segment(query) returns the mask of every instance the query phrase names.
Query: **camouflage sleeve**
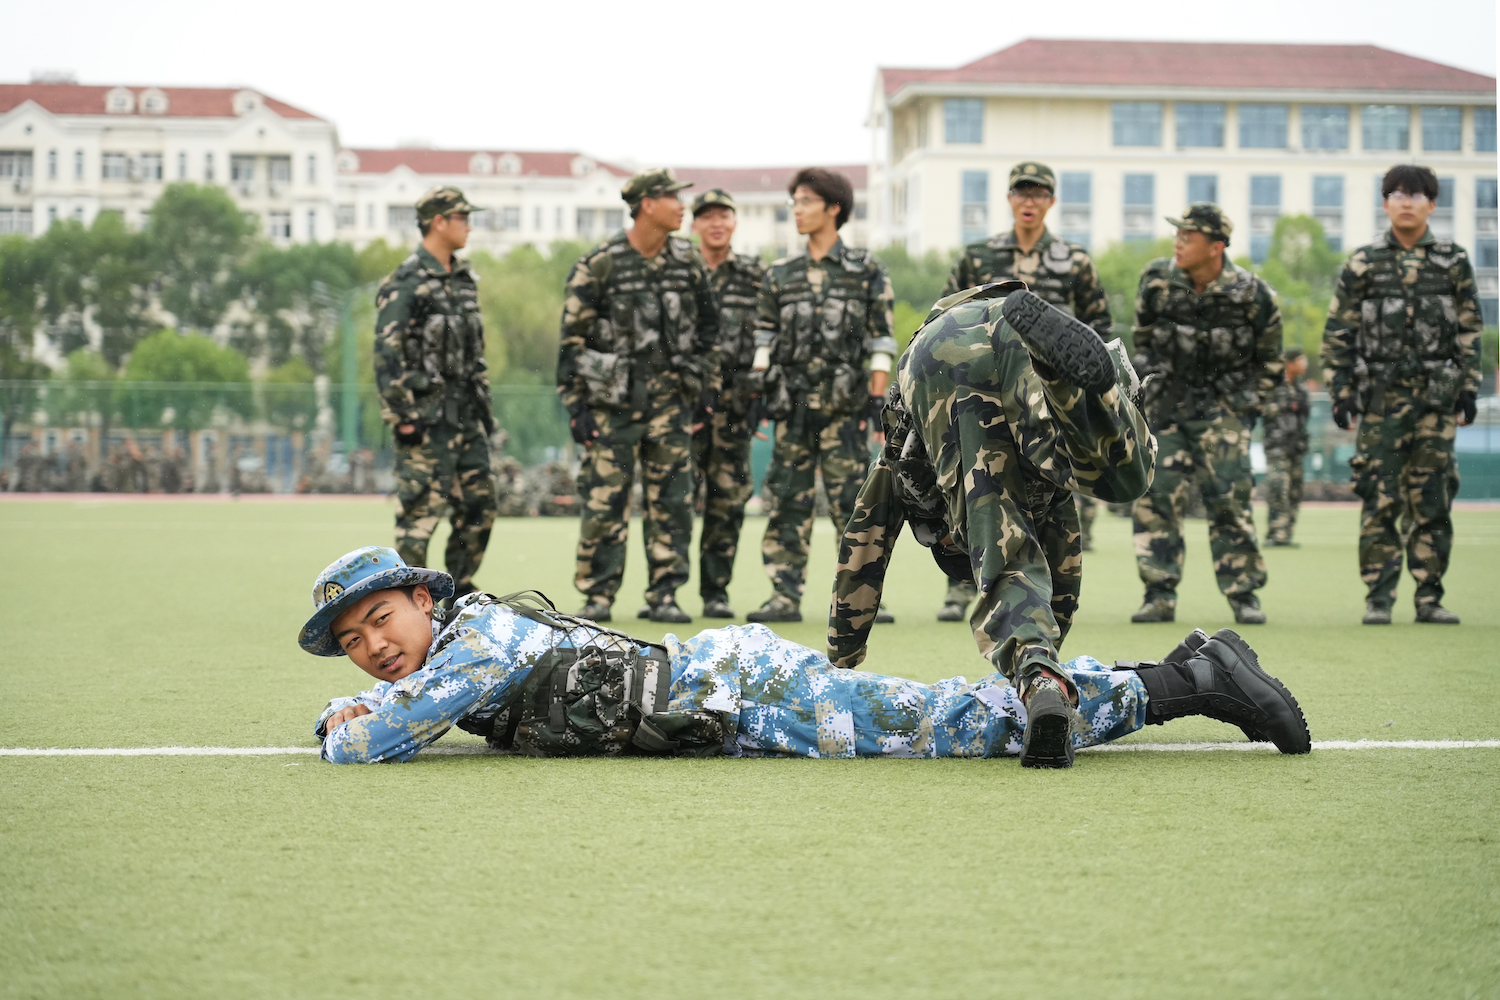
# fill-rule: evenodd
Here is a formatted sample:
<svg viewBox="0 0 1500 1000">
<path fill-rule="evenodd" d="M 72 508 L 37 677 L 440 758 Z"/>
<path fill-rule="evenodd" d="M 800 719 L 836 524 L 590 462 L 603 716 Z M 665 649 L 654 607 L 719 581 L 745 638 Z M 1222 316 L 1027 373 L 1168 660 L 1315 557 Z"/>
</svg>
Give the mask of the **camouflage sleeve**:
<svg viewBox="0 0 1500 1000">
<path fill-rule="evenodd" d="M 1456 255 L 1450 270 L 1455 291 L 1454 297 L 1457 325 L 1455 360 L 1465 373 L 1460 391 L 1477 392 L 1480 385 L 1480 362 L 1483 321 L 1472 263 L 1467 252 L 1462 250 Z"/>
<path fill-rule="evenodd" d="M 1154 339 L 1154 325 L 1158 318 L 1154 290 L 1153 272 L 1149 268 L 1143 272 L 1139 283 L 1135 308 L 1135 323 L 1133 329 L 1134 354 L 1132 358 L 1132 364 L 1143 379 L 1148 375 L 1163 373 L 1164 369 L 1161 359 L 1157 356 Z"/>
<path fill-rule="evenodd" d="M 772 346 L 774 355 L 774 342 L 780 331 L 780 315 L 777 282 L 777 271 L 774 267 L 768 269 L 760 285 L 757 302 L 755 343 L 757 347 Z"/>
<path fill-rule="evenodd" d="M 974 284 L 972 270 L 967 252 L 961 252 L 950 273 L 949 277 L 939 298 L 951 295 L 970 287 Z"/>
<path fill-rule="evenodd" d="M 882 265 L 873 262 L 873 272 L 867 287 L 867 351 L 882 350 L 894 355 L 898 350 L 894 335 L 894 299 L 892 285 Z"/>
<path fill-rule="evenodd" d="M 1265 405 L 1281 380 L 1285 364 L 1282 358 L 1283 346 L 1283 326 L 1277 297 L 1267 282 L 1257 279 L 1254 325 L 1257 335 L 1253 371 L 1255 396 L 1257 410 Z"/>
<path fill-rule="evenodd" d="M 355 705 L 361 705 L 372 712 L 380 707 L 380 697 L 374 689 L 347 697 L 336 697 L 328 702 L 315 724 L 314 735 L 321 740 L 327 737 L 326 722 L 334 713 Z"/>
<path fill-rule="evenodd" d="M 379 286 L 376 297 L 377 312 L 373 353 L 374 374 L 384 419 L 393 426 L 418 422 L 419 414 L 414 392 L 423 377 L 421 372 L 408 370 L 405 355 L 405 342 L 411 323 L 417 282 L 414 277 L 401 278 L 395 272 L 385 278 Z"/>
<path fill-rule="evenodd" d="M 894 546 L 902 530 L 905 514 L 895 488 L 895 474 L 882 455 L 870 472 L 858 496 L 839 545 L 839 555 L 829 620 L 827 656 L 834 667 L 855 668 L 864 660 L 870 631 L 880 604 L 884 580 Z"/>
<path fill-rule="evenodd" d="M 720 345 L 720 322 L 719 305 L 704 267 L 699 263 L 694 269 L 697 283 L 695 298 L 697 313 L 696 332 L 697 336 L 696 357 L 707 359 L 710 369 L 705 375 L 704 386 L 716 399 L 722 389 L 722 374 L 723 366 L 719 351 Z"/>
<path fill-rule="evenodd" d="M 565 287 L 565 297 L 561 321 L 559 352 L 556 377 L 559 394 L 565 407 L 571 412 L 586 399 L 583 381 L 578 372 L 578 358 L 588 345 L 589 337 L 598 318 L 599 294 L 599 283 L 591 269 L 589 256 L 579 258 L 570 271 Z"/>
<path fill-rule="evenodd" d="M 1336 401 L 1352 400 L 1354 393 L 1354 372 L 1356 356 L 1356 335 L 1360 325 L 1363 261 L 1358 252 L 1344 268 L 1336 285 L 1325 325 L 1320 352 L 1320 359 L 1331 400 Z"/>
<path fill-rule="evenodd" d="M 1078 253 L 1078 269 L 1073 290 L 1073 301 L 1074 313 L 1077 318 L 1097 331 L 1102 340 L 1111 340 L 1112 322 L 1107 295 L 1093 262 L 1087 254 Z"/>
</svg>

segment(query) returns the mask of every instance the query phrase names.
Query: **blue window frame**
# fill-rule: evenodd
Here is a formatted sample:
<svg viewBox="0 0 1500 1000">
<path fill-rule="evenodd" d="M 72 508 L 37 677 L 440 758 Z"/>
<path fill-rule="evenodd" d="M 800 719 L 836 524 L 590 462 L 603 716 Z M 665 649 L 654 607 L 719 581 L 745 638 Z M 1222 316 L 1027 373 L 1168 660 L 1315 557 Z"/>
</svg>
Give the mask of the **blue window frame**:
<svg viewBox="0 0 1500 1000">
<path fill-rule="evenodd" d="M 980 99 L 944 99 L 945 142 L 951 144 L 981 144 L 983 140 L 984 101 Z"/>
<path fill-rule="evenodd" d="M 963 171 L 961 177 L 962 204 L 961 209 L 961 242 L 965 244 L 983 241 L 989 236 L 988 210 L 989 206 L 989 175 L 987 171 Z"/>
<path fill-rule="evenodd" d="M 1426 106 L 1421 109 L 1421 122 L 1423 145 L 1424 151 L 1460 151 L 1462 144 L 1462 109 L 1455 106 Z"/>
<path fill-rule="evenodd" d="M 1225 105 L 1221 103 L 1180 102 L 1175 105 L 1176 119 L 1176 146 L 1181 147 L 1222 147 L 1224 143 L 1224 127 Z"/>
<path fill-rule="evenodd" d="M 1189 204 L 1197 202 L 1218 202 L 1217 183 L 1217 176 L 1210 174 L 1194 174 L 1187 177 L 1187 200 Z"/>
<path fill-rule="evenodd" d="M 1162 106 L 1161 102 L 1113 102 L 1112 108 L 1113 142 L 1115 146 L 1157 147 L 1161 146 Z"/>
<path fill-rule="evenodd" d="M 1239 145 L 1243 148 L 1285 148 L 1288 143 L 1288 104 L 1240 104 L 1238 108 L 1239 122 Z"/>
<path fill-rule="evenodd" d="M 1367 150 L 1407 150 L 1410 145 L 1410 130 L 1411 108 L 1403 105 L 1365 105 L 1361 111 L 1363 148 Z"/>
<path fill-rule="evenodd" d="M 1328 105 L 1306 104 L 1300 107 L 1302 138 L 1302 146 L 1306 149 L 1342 150 L 1349 148 L 1349 108 L 1345 105 Z"/>
</svg>

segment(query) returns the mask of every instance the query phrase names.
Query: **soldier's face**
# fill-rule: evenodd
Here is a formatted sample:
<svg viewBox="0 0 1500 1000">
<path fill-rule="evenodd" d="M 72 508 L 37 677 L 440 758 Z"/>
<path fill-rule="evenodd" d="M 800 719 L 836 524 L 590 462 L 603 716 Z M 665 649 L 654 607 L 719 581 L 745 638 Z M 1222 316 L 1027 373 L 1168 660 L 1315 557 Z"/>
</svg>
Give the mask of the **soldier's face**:
<svg viewBox="0 0 1500 1000">
<path fill-rule="evenodd" d="M 420 669 L 432 642 L 431 615 L 434 604 L 427 586 L 417 585 L 409 598 L 402 590 L 379 591 L 366 596 L 336 618 L 331 628 L 334 636 L 351 660 L 365 672 L 378 680 L 395 681 Z"/>
<path fill-rule="evenodd" d="M 467 212 L 458 212 L 447 216 L 441 215 L 434 217 L 431 231 L 445 241 L 451 250 L 461 249 L 466 246 L 471 228 L 469 216 Z"/>
<path fill-rule="evenodd" d="M 829 204 L 808 186 L 798 186 L 793 193 L 792 198 L 793 215 L 798 233 L 804 235 L 818 231 L 830 224 L 836 224 L 839 208 L 838 204 Z"/>
<path fill-rule="evenodd" d="M 1308 363 L 1306 355 L 1302 355 L 1286 363 L 1285 371 L 1293 377 L 1300 377 L 1305 374 L 1308 368 Z"/>
<path fill-rule="evenodd" d="M 1197 230 L 1179 229 L 1174 242 L 1174 261 L 1178 267 L 1187 270 L 1209 263 L 1223 252 L 1223 243 L 1209 239 L 1207 234 Z"/>
<path fill-rule="evenodd" d="M 694 232 L 699 236 L 702 246 L 716 251 L 729 246 L 737 223 L 736 215 L 733 210 L 723 206 L 711 206 L 703 210 L 694 218 L 692 227 Z"/>
<path fill-rule="evenodd" d="M 1418 231 L 1426 227 L 1428 219 L 1435 209 L 1435 203 L 1423 193 L 1412 194 L 1397 189 L 1384 199 L 1383 206 L 1394 229 Z"/>
<path fill-rule="evenodd" d="M 673 192 L 657 197 L 647 197 L 642 199 L 639 217 L 645 217 L 655 224 L 669 231 L 675 231 L 681 228 L 684 211 L 684 207 L 677 194 Z"/>
<path fill-rule="evenodd" d="M 1053 193 L 1041 185 L 1026 184 L 1012 188 L 1008 193 L 1008 200 L 1014 219 L 1019 223 L 1028 226 L 1041 222 L 1054 203 Z"/>
</svg>

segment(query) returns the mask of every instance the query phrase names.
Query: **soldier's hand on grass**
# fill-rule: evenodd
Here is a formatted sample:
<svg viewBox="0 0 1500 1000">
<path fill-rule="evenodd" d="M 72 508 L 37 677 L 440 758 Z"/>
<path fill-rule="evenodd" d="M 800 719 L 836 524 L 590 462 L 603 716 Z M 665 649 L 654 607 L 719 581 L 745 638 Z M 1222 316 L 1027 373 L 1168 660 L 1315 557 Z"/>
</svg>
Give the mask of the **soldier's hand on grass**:
<svg viewBox="0 0 1500 1000">
<path fill-rule="evenodd" d="M 1454 412 L 1460 415 L 1459 424 L 1466 427 L 1471 424 L 1477 419 L 1477 394 L 1472 391 L 1460 392 Z"/>
<path fill-rule="evenodd" d="M 360 716 L 371 714 L 371 710 L 362 704 L 357 703 L 332 714 L 325 722 L 325 732 L 331 734 L 336 728 L 344 723 Z"/>
</svg>

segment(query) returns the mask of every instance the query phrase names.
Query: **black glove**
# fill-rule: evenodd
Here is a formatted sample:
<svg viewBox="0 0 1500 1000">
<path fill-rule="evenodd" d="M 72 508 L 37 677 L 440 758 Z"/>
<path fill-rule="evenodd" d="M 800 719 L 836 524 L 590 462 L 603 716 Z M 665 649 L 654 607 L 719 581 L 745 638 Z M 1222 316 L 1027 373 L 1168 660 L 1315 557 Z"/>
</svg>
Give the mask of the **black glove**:
<svg viewBox="0 0 1500 1000">
<path fill-rule="evenodd" d="M 861 418 L 867 422 L 868 429 L 878 433 L 884 433 L 882 418 L 885 400 L 884 396 L 869 396 Z"/>
<path fill-rule="evenodd" d="M 1355 409 L 1353 400 L 1335 400 L 1333 404 L 1333 419 L 1339 428 L 1346 431 L 1352 428 L 1355 416 Z"/>
<path fill-rule="evenodd" d="M 421 444 L 424 438 L 424 434 L 421 424 L 411 423 L 412 431 L 404 434 L 400 429 L 401 425 L 396 425 L 393 429 L 393 437 L 398 443 L 409 446 Z"/>
<path fill-rule="evenodd" d="M 1250 410 L 1245 413 L 1242 418 L 1247 431 L 1253 431 L 1259 416 L 1259 412 L 1255 410 Z"/>
<path fill-rule="evenodd" d="M 767 417 L 764 403 L 760 396 L 750 398 L 745 415 L 745 422 L 753 434 Z"/>
<path fill-rule="evenodd" d="M 1475 391 L 1464 391 L 1459 394 L 1454 413 L 1462 414 L 1464 425 L 1473 424 L 1477 417 L 1477 397 Z"/>
<path fill-rule="evenodd" d="M 692 423 L 708 425 L 711 421 L 711 417 L 718 405 L 718 394 L 710 389 L 705 389 L 700 396 Z"/>
<path fill-rule="evenodd" d="M 570 425 L 570 432 L 573 439 L 579 445 L 588 446 L 600 435 L 600 428 L 591 409 L 581 404 L 571 414 Z"/>
</svg>

